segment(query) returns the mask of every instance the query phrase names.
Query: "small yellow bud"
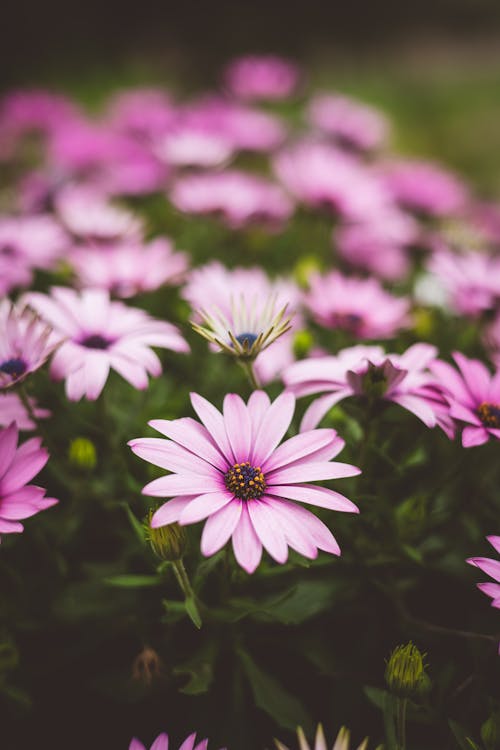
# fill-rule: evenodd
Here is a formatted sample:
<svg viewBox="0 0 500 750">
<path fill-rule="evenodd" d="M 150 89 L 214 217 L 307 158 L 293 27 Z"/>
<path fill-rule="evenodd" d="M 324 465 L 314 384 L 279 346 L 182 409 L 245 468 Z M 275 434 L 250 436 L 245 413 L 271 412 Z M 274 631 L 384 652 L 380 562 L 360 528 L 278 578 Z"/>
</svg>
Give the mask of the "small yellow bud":
<svg viewBox="0 0 500 750">
<path fill-rule="evenodd" d="M 294 268 L 294 275 L 297 282 L 300 286 L 307 287 L 309 278 L 313 273 L 321 271 L 321 266 L 317 257 L 313 255 L 307 255 L 299 259 Z"/>
<path fill-rule="evenodd" d="M 418 336 L 423 339 L 427 338 L 432 334 L 435 327 L 434 318 L 432 311 L 422 308 L 420 308 L 414 311 L 413 318 L 414 322 L 413 329 Z"/>
<path fill-rule="evenodd" d="M 72 464 L 82 469 L 90 471 L 94 469 L 97 462 L 95 446 L 89 439 L 82 437 L 74 438 L 70 443 L 68 453 L 69 459 Z"/>
<path fill-rule="evenodd" d="M 409 698 L 418 696 L 428 691 L 430 687 L 430 681 L 425 671 L 425 665 L 424 661 L 425 657 L 413 643 L 409 642 L 408 644 L 399 646 L 392 652 L 386 665 L 385 678 L 390 691 L 399 697 Z"/>
<path fill-rule="evenodd" d="M 151 519 L 154 512 L 151 508 L 144 523 L 145 536 L 155 554 L 163 561 L 173 562 L 182 559 L 187 545 L 187 535 L 185 529 L 177 523 L 172 523 L 168 525 L 157 528 L 151 528 Z"/>
<path fill-rule="evenodd" d="M 311 349 L 314 343 L 314 338 L 310 331 L 304 330 L 296 333 L 294 337 L 293 342 L 294 353 L 296 357 L 301 358 L 307 355 Z"/>
</svg>

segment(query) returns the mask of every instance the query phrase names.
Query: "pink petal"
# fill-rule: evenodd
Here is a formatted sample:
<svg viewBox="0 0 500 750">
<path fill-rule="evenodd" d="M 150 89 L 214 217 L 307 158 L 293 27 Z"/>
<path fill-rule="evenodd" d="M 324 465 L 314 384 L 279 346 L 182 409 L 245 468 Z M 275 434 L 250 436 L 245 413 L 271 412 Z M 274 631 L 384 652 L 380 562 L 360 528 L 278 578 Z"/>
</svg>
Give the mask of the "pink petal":
<svg viewBox="0 0 500 750">
<path fill-rule="evenodd" d="M 194 496 L 184 496 L 180 497 L 175 497 L 162 505 L 153 515 L 151 521 L 151 527 L 156 528 L 170 524 L 178 521 L 182 510 L 190 503 Z"/>
<path fill-rule="evenodd" d="M 276 448 L 269 458 L 262 465 L 262 471 L 268 472 L 286 465 L 310 455 L 330 444 L 336 437 L 336 432 L 333 430 L 322 429 L 320 430 L 313 430 L 299 434 L 287 440 Z"/>
<path fill-rule="evenodd" d="M 44 449 L 36 448 L 28 452 L 19 450 L 16 455 L 9 468 L 1 480 L 0 485 L 2 493 L 6 495 L 11 493 L 24 485 L 37 475 L 47 462 L 48 458 L 48 452 Z"/>
<path fill-rule="evenodd" d="M 168 750 L 169 744 L 168 734 L 162 733 L 156 738 L 151 747 L 150 750 Z"/>
<path fill-rule="evenodd" d="M 15 521 L 5 520 L 0 517 L 0 533 L 18 533 L 22 532 L 24 528 L 22 524 Z"/>
<path fill-rule="evenodd" d="M 256 569 L 260 562 L 262 554 L 262 545 L 253 527 L 248 511 L 247 504 L 243 504 L 241 516 L 238 524 L 232 535 L 232 544 L 235 557 L 238 563 L 247 573 L 252 574 Z"/>
<path fill-rule="evenodd" d="M 242 509 L 242 505 L 241 501 L 234 500 L 208 518 L 203 529 L 201 540 L 201 551 L 204 556 L 211 556 L 224 546 L 231 536 L 235 529 L 241 516 Z"/>
<path fill-rule="evenodd" d="M 302 484 L 296 484 L 298 485 L 268 486 L 268 493 L 277 496 L 325 508 L 336 511 L 359 513 L 359 510 L 356 505 L 343 495 L 333 490 L 312 485 Z"/>
<path fill-rule="evenodd" d="M 273 512 L 271 503 L 265 499 L 251 501 L 247 505 L 251 521 L 256 533 L 264 547 L 271 557 L 281 564 L 285 563 L 288 557 L 288 549 L 286 539 L 280 521 L 279 515 Z"/>
<path fill-rule="evenodd" d="M 279 469 L 273 472 L 266 478 L 269 486 L 277 484 L 286 484 L 301 483 L 311 481 L 323 481 L 340 478 L 355 476 L 361 473 L 360 469 L 352 465 L 340 462 L 305 462 L 302 464 L 298 464 L 288 468 Z"/>
<path fill-rule="evenodd" d="M 11 425 L 0 432 L 0 478 L 2 477 L 12 463 L 16 450 L 18 438 L 18 431 L 16 423 L 14 421 Z"/>
<path fill-rule="evenodd" d="M 478 360 L 470 359 L 459 352 L 455 352 L 453 356 L 463 375 L 467 386 L 472 394 L 480 401 L 484 399 L 488 393 L 491 376 L 488 370 L 483 363 Z"/>
<path fill-rule="evenodd" d="M 191 495 L 196 496 L 206 492 L 218 492 L 221 488 L 221 481 L 218 476 L 210 477 L 207 475 L 199 476 L 195 474 L 184 475 L 178 474 L 171 474 L 154 480 L 146 485 L 142 490 L 142 494 L 161 497 L 167 497 L 177 495 Z"/>
<path fill-rule="evenodd" d="M 288 429 L 292 419 L 295 406 L 295 397 L 290 393 L 284 390 L 276 399 L 269 408 L 263 418 L 257 434 L 253 442 L 253 457 L 252 459 L 254 464 L 261 465 L 272 452 L 281 440 Z"/>
<path fill-rule="evenodd" d="M 427 402 L 423 398 L 409 394 L 392 395 L 388 400 L 391 400 L 416 415 L 426 426 L 431 428 L 436 425 L 436 416 L 434 412 Z"/>
<path fill-rule="evenodd" d="M 226 432 L 223 418 L 220 412 L 207 400 L 198 394 L 192 392 L 190 395 L 192 404 L 195 411 L 204 425 L 208 433 L 212 437 L 222 454 L 226 459 L 229 465 L 233 463 L 233 456 L 231 448 Z"/>
<path fill-rule="evenodd" d="M 294 507 L 292 503 L 288 504 L 277 499 L 272 501 L 272 510 L 280 520 L 280 525 L 288 545 L 304 556 L 310 559 L 315 559 L 317 556 L 317 548 L 312 539 L 303 525 L 301 519 L 294 514 Z"/>
<path fill-rule="evenodd" d="M 248 460 L 250 455 L 251 443 L 251 423 L 249 414 L 246 406 L 241 397 L 236 394 L 227 394 L 224 399 L 223 410 L 224 422 L 227 436 L 236 462 L 240 463 Z"/>
<path fill-rule="evenodd" d="M 478 426 L 482 424 L 477 414 L 471 409 L 457 402 L 451 404 L 450 408 L 449 413 L 452 418 L 471 423 L 472 424 Z"/>
<path fill-rule="evenodd" d="M 227 463 L 212 441 L 209 433 L 205 427 L 192 418 L 183 418 L 174 420 L 150 420 L 149 425 L 193 453 L 222 471 L 226 471 L 228 467 Z"/>
<path fill-rule="evenodd" d="M 271 403 L 269 398 L 265 392 L 260 390 L 253 391 L 248 401 L 247 406 L 252 425 L 252 437 L 255 439 L 263 419 L 269 408 Z"/>
<path fill-rule="evenodd" d="M 462 433 L 462 446 L 465 448 L 478 446 L 487 442 L 489 438 L 488 431 L 484 427 L 466 426 Z"/>
<path fill-rule="evenodd" d="M 196 740 L 196 733 L 193 733 L 183 742 L 179 749 L 180 750 L 193 750 L 194 744 Z"/>
<path fill-rule="evenodd" d="M 496 551 L 500 554 L 500 536 L 495 535 L 491 535 L 486 537 L 489 543 L 493 546 Z"/>
<path fill-rule="evenodd" d="M 189 472 L 205 474 L 211 474 L 214 467 L 203 459 L 187 450 L 180 445 L 172 441 L 161 438 L 138 438 L 131 440 L 128 444 L 134 453 L 144 460 L 172 472 L 183 473 Z"/>
<path fill-rule="evenodd" d="M 314 429 L 331 408 L 345 398 L 352 395 L 352 388 L 345 388 L 333 393 L 322 396 L 314 401 L 306 410 L 302 419 L 300 427 L 301 432 Z"/>
<path fill-rule="evenodd" d="M 493 559 L 478 557 L 480 558 L 473 558 L 467 559 L 467 563 L 475 566 L 479 568 L 488 575 L 496 581 L 500 582 L 500 561 L 492 560 Z"/>
<path fill-rule="evenodd" d="M 318 518 L 314 514 L 298 505 L 293 505 L 284 500 L 276 500 L 273 502 L 283 504 L 292 509 L 297 521 L 310 536 L 315 545 L 322 550 L 335 555 L 340 555 L 340 549 L 334 537 L 326 525 Z"/>
<path fill-rule="evenodd" d="M 500 596 L 500 583 L 480 583 L 476 585 L 480 590 L 488 596 L 494 599 L 498 599 Z"/>
<path fill-rule="evenodd" d="M 179 518 L 179 522 L 181 525 L 193 523 L 203 520 L 223 507 L 233 500 L 232 494 L 225 490 L 224 491 L 207 493 L 194 498 L 183 510 Z"/>
</svg>

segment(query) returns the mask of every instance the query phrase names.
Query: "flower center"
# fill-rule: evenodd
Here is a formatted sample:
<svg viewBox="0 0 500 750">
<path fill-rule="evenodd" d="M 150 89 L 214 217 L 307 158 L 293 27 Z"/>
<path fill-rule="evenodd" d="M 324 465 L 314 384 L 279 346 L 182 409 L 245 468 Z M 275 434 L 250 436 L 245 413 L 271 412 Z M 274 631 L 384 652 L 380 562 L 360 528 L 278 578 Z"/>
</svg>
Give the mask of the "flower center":
<svg viewBox="0 0 500 750">
<path fill-rule="evenodd" d="M 493 404 L 484 402 L 478 407 L 477 412 L 481 420 L 485 426 L 500 429 L 500 404 Z"/>
<path fill-rule="evenodd" d="M 359 332 L 363 321 L 360 315 L 352 313 L 345 313 L 337 312 L 332 315 L 332 325 L 343 329 L 355 334 Z"/>
<path fill-rule="evenodd" d="M 266 485 L 264 476 L 260 467 L 251 466 L 249 462 L 245 462 L 240 464 L 236 464 L 226 472 L 224 479 L 227 489 L 234 494 L 237 498 L 246 500 L 261 498 L 266 489 Z"/>
<path fill-rule="evenodd" d="M 0 245 L 0 255 L 4 256 L 5 257 L 12 257 L 16 255 L 17 253 L 17 248 L 12 244 L 6 243 L 2 245 Z"/>
<path fill-rule="evenodd" d="M 27 366 L 23 360 L 19 358 L 12 358 L 0 363 L 0 371 L 6 374 L 11 376 L 15 379 L 20 377 L 26 372 Z"/>
<path fill-rule="evenodd" d="M 79 344 L 87 348 L 93 349 L 104 350 L 108 349 L 112 342 L 112 341 L 98 334 L 93 334 L 83 338 L 83 339 L 79 341 Z"/>
<path fill-rule="evenodd" d="M 235 337 L 238 342 L 244 347 L 246 346 L 249 350 L 253 345 L 258 337 L 257 335 L 249 332 L 245 332 Z"/>
</svg>

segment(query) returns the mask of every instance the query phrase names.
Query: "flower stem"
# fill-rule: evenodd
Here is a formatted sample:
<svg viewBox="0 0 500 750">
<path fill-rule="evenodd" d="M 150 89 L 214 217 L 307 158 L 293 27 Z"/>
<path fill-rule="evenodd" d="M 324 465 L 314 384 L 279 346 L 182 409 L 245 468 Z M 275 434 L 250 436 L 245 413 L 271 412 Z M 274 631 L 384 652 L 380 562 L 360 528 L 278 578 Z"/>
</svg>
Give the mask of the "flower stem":
<svg viewBox="0 0 500 750">
<path fill-rule="evenodd" d="M 251 386 L 255 389 L 260 389 L 261 386 L 256 375 L 254 369 L 252 360 L 239 360 L 240 364 L 244 370 L 247 376 Z"/>
<path fill-rule="evenodd" d="M 172 561 L 172 566 L 179 585 L 184 594 L 186 610 L 190 618 L 196 627 L 200 629 L 202 625 L 202 621 L 196 600 L 196 596 L 191 584 L 182 559 Z"/>
<path fill-rule="evenodd" d="M 406 721 L 407 699 L 398 697 L 396 700 L 396 724 L 397 738 L 398 750 L 406 750 Z"/>
</svg>

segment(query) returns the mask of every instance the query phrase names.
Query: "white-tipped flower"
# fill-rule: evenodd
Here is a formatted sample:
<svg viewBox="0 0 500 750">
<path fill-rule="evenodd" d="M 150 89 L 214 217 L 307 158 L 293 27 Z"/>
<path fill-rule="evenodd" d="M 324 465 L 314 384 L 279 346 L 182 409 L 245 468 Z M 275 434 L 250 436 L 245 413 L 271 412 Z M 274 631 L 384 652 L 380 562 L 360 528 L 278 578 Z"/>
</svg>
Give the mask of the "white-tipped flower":
<svg viewBox="0 0 500 750">
<path fill-rule="evenodd" d="M 264 303 L 256 297 L 249 299 L 242 295 L 237 298 L 232 296 L 229 313 L 224 312 L 222 308 L 214 307 L 209 310 L 202 309 L 197 311 L 197 315 L 201 320 L 201 324 L 192 322 L 193 329 L 210 342 L 217 345 L 224 352 L 238 358 L 253 361 L 259 353 L 268 347 L 278 338 L 290 329 L 291 315 L 287 316 L 287 304 L 283 307 L 279 306 L 276 294 L 270 294 Z"/>
<path fill-rule="evenodd" d="M 328 750 L 326 739 L 321 724 L 318 724 L 315 740 L 313 747 L 310 746 L 301 728 L 297 729 L 297 734 L 299 745 L 298 750 Z M 339 732 L 331 750 L 350 750 L 350 731 L 343 726 Z M 368 739 L 365 739 L 356 750 L 367 750 L 368 744 Z M 276 739 L 276 746 L 278 750 L 290 750 Z"/>
</svg>

